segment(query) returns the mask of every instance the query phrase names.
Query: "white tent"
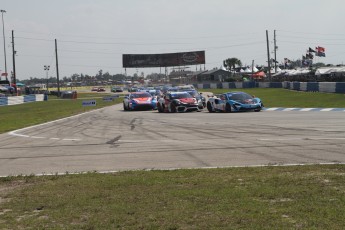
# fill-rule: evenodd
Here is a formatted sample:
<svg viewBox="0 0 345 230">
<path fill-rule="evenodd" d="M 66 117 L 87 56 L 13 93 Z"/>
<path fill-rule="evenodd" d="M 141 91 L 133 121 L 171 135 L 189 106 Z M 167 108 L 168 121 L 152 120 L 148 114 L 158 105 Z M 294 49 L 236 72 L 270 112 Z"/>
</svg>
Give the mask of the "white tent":
<svg viewBox="0 0 345 230">
<path fill-rule="evenodd" d="M 323 68 L 318 68 L 315 73 L 315 75 L 320 75 L 334 73 L 338 73 L 345 72 L 345 67 L 321 67 Z"/>
<path fill-rule="evenodd" d="M 220 68 L 222 70 L 228 71 L 224 66 L 223 64 Z"/>
<path fill-rule="evenodd" d="M 246 73 L 251 73 L 252 72 L 250 68 L 249 70 L 248 66 L 244 71 Z"/>
<path fill-rule="evenodd" d="M 275 71 L 275 68 L 273 68 L 271 69 L 271 73 L 278 73 L 282 71 L 279 67 L 277 67 L 277 71 Z"/>
</svg>

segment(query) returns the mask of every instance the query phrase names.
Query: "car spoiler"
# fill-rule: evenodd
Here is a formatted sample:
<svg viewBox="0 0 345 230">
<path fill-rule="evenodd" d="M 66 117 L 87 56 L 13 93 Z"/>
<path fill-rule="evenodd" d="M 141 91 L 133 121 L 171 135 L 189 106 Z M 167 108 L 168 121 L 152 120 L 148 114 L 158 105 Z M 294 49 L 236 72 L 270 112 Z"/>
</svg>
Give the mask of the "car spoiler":
<svg viewBox="0 0 345 230">
<path fill-rule="evenodd" d="M 219 98 L 221 94 L 214 94 L 210 95 L 207 95 L 207 97 L 218 98 Z"/>
</svg>

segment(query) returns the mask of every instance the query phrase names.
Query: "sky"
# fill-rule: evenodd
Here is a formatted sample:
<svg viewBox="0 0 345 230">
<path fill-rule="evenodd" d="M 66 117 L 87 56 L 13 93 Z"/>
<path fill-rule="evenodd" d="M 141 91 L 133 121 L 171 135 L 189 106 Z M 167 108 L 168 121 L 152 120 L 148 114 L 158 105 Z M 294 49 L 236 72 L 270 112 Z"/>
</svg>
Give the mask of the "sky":
<svg viewBox="0 0 345 230">
<path fill-rule="evenodd" d="M 326 57 L 318 57 L 313 61 L 328 64 L 343 64 L 345 60 L 345 16 L 343 12 L 345 0 L 244 0 L 238 1 L 228 0 L 62 0 L 1 0 L 0 9 L 7 11 L 3 15 L 7 69 L 9 73 L 13 70 L 12 53 L 12 30 L 14 35 L 16 73 L 17 79 L 22 80 L 32 77 L 45 78 L 47 73 L 44 69 L 44 65 L 50 65 L 49 76 L 56 77 L 55 40 L 56 38 L 60 78 L 69 77 L 73 74 L 96 75 L 100 70 L 114 74 L 139 74 L 164 73 L 164 69 L 152 68 L 126 69 L 122 68 L 122 54 L 157 54 L 205 50 L 206 64 L 201 66 L 190 66 L 190 70 L 221 68 L 224 59 L 235 57 L 241 60 L 244 66 L 250 66 L 253 60 L 255 65 L 266 65 L 267 57 L 266 30 L 268 32 L 270 56 L 274 58 L 274 31 L 276 31 L 277 61 L 282 62 L 286 58 L 293 60 L 301 59 L 309 47 L 314 48 L 320 46 L 325 48 Z M 4 40 L 2 35 L 0 41 L 0 69 L 3 73 L 5 69 Z"/>
</svg>

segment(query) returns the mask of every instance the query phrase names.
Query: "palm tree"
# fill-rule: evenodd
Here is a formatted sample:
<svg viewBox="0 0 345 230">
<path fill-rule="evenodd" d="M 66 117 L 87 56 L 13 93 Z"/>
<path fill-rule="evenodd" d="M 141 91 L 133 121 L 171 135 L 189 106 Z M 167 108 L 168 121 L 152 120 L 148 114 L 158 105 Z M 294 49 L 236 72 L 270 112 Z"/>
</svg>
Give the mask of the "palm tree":
<svg viewBox="0 0 345 230">
<path fill-rule="evenodd" d="M 235 69 L 236 66 L 242 66 L 242 62 L 238 59 L 236 58 L 229 58 L 225 60 L 224 59 L 223 64 L 230 72 Z"/>
</svg>

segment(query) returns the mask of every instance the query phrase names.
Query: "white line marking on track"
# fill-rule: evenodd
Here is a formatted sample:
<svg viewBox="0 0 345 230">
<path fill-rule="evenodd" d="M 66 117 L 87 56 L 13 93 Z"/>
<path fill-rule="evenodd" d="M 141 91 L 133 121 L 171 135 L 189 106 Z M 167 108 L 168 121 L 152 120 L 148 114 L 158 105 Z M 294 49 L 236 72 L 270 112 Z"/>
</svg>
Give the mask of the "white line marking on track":
<svg viewBox="0 0 345 230">
<path fill-rule="evenodd" d="M 306 137 L 302 138 L 302 137 L 300 138 L 276 138 L 278 139 L 272 138 L 266 138 L 258 139 L 256 140 L 267 141 L 283 141 L 300 140 L 345 140 L 345 138 L 318 138 Z"/>
</svg>

